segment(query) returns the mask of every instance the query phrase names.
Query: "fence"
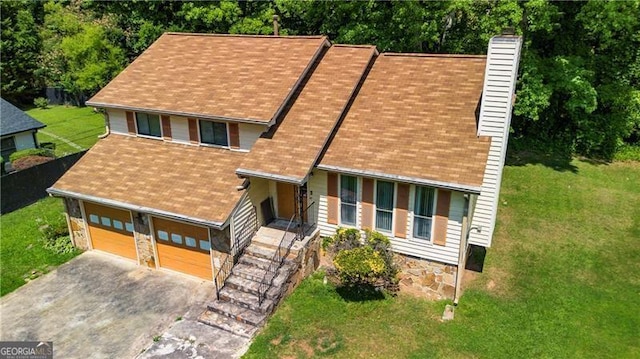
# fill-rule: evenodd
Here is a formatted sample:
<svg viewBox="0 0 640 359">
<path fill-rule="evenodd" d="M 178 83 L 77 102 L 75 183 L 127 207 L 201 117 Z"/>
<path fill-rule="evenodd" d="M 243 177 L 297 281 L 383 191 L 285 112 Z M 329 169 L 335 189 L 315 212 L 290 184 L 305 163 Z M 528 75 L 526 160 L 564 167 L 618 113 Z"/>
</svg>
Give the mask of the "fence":
<svg viewBox="0 0 640 359">
<path fill-rule="evenodd" d="M 0 200 L 1 204 L 0 213 L 4 214 L 21 208 L 47 196 L 46 189 L 50 187 L 72 166 L 84 155 L 86 151 L 80 152 L 56 159 L 52 161 L 28 168 L 24 170 L 5 175 L 0 178 Z"/>
</svg>

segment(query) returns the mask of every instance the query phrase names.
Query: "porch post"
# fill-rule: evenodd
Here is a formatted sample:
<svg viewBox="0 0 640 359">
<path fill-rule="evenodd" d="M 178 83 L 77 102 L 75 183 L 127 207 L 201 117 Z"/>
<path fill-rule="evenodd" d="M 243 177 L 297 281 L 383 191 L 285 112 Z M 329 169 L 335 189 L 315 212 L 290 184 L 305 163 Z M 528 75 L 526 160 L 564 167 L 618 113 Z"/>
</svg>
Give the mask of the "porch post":
<svg viewBox="0 0 640 359">
<path fill-rule="evenodd" d="M 298 229 L 301 239 L 304 238 L 304 212 L 304 200 L 301 186 L 297 186 L 295 187 L 296 191 L 296 196 L 297 194 L 296 202 L 298 222 Z"/>
</svg>

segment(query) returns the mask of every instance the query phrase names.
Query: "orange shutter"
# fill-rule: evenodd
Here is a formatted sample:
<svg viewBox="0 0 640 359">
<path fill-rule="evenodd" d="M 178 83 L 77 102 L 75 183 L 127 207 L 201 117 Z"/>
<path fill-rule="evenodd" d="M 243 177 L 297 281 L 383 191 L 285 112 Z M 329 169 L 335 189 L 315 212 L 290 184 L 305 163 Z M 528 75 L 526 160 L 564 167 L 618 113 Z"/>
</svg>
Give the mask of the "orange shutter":
<svg viewBox="0 0 640 359">
<path fill-rule="evenodd" d="M 446 243 L 446 238 L 448 222 L 448 218 L 451 198 L 451 191 L 445 190 L 438 190 L 437 195 L 437 200 L 435 218 L 434 225 L 435 225 L 433 242 L 434 244 L 444 246 Z"/>
<path fill-rule="evenodd" d="M 134 113 L 130 111 L 126 111 L 126 118 L 128 130 L 129 134 L 131 134 L 135 135 L 136 133 L 135 121 L 134 117 Z"/>
<path fill-rule="evenodd" d="M 397 186 L 397 200 L 396 205 L 395 228 L 395 236 L 399 238 L 406 238 L 407 228 L 408 205 L 409 203 L 409 185 L 399 183 Z"/>
<path fill-rule="evenodd" d="M 328 201 L 327 216 L 327 222 L 330 224 L 338 224 L 338 175 L 335 173 L 327 173 L 327 189 L 328 187 L 327 194 Z"/>
<path fill-rule="evenodd" d="M 161 118 L 162 127 L 163 137 L 166 140 L 171 140 L 172 135 L 171 132 L 170 116 L 164 115 L 162 115 Z"/>
<path fill-rule="evenodd" d="M 189 136 L 191 143 L 195 144 L 199 143 L 197 120 L 192 118 L 189 118 L 188 120 Z"/>
<path fill-rule="evenodd" d="M 229 135 L 230 137 L 229 142 L 231 147 L 234 148 L 239 148 L 240 146 L 239 131 L 239 125 L 236 123 L 230 123 L 228 124 L 229 130 Z"/>
<path fill-rule="evenodd" d="M 367 178 L 362 178 L 362 212 L 361 225 L 362 229 L 373 229 L 373 205 L 374 187 L 374 183 L 373 179 Z"/>
</svg>

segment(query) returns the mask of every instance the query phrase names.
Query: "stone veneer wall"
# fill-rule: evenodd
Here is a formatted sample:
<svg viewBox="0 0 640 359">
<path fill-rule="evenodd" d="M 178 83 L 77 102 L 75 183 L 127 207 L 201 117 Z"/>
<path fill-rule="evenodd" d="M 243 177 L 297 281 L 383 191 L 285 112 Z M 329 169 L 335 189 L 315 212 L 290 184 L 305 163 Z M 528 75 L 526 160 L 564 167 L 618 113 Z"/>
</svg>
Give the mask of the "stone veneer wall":
<svg viewBox="0 0 640 359">
<path fill-rule="evenodd" d="M 218 274 L 220 267 L 228 256 L 230 256 L 231 241 L 229 227 L 223 230 L 219 230 L 211 228 L 209 229 L 211 240 L 211 253 L 213 260 L 213 275 Z M 220 283 L 224 283 L 224 282 L 230 273 L 230 266 L 228 272 L 221 271 L 216 280 Z M 229 257 L 229 264 L 233 265 L 233 260 Z"/>
<path fill-rule="evenodd" d="M 453 299 L 455 291 L 455 281 L 457 270 L 457 266 L 431 261 L 424 259 L 408 256 L 396 253 L 394 259 L 401 269 L 400 278 L 400 290 L 422 295 L 430 299 Z"/>
<path fill-rule="evenodd" d="M 295 272 L 291 275 L 284 291 L 283 297 L 288 296 L 299 284 L 319 267 L 320 263 L 320 258 L 321 238 L 318 230 L 315 235 L 307 242 L 305 246 L 298 250 L 296 261 L 298 263 L 298 267 Z"/>
<path fill-rule="evenodd" d="M 69 220 L 70 229 L 70 235 L 74 246 L 82 250 L 88 250 L 89 248 L 88 237 L 86 233 L 86 224 L 83 218 L 79 200 L 70 198 L 63 198 Z"/>
<path fill-rule="evenodd" d="M 131 211 L 134 225 L 134 237 L 138 255 L 138 264 L 152 268 L 156 267 L 155 255 L 153 247 L 150 223 L 150 217 L 144 213 Z"/>
</svg>

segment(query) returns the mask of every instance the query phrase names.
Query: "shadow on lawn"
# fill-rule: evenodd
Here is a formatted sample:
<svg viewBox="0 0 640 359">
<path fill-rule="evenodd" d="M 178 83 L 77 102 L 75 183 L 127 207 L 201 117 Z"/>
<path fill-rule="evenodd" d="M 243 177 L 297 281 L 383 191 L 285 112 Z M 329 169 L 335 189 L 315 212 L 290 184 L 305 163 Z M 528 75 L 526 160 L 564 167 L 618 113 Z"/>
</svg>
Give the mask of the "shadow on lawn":
<svg viewBox="0 0 640 359">
<path fill-rule="evenodd" d="M 336 292 L 347 302 L 360 302 L 376 300 L 381 300 L 385 299 L 383 292 L 376 290 L 376 288 L 372 286 L 361 285 L 359 286 L 340 286 L 336 288 Z"/>
<path fill-rule="evenodd" d="M 560 144 L 550 144 L 537 142 L 519 138 L 514 138 L 509 141 L 505 164 L 509 166 L 524 166 L 530 164 L 541 164 L 554 170 L 563 172 L 568 171 L 574 173 L 578 173 L 578 168 L 571 163 L 573 159 L 573 150 L 568 146 Z"/>
</svg>

